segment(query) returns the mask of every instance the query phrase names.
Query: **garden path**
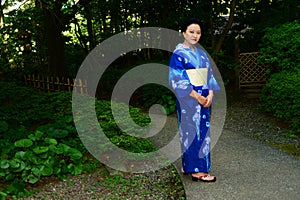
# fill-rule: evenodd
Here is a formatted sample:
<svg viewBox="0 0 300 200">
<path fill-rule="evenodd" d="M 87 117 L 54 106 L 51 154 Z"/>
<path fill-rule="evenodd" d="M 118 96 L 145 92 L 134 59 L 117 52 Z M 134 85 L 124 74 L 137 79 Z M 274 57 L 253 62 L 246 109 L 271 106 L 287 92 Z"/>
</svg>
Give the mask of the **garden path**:
<svg viewBox="0 0 300 200">
<path fill-rule="evenodd" d="M 193 182 L 190 176 L 181 175 L 181 179 L 185 189 L 187 200 L 199 200 L 203 199 L 208 200 L 215 200 L 220 199 L 224 200 L 247 199 L 268 199 L 272 200 L 291 199 L 295 200 L 300 198 L 300 159 L 293 156 L 261 141 L 253 139 L 238 131 L 233 131 L 225 127 L 220 137 L 212 150 L 212 164 L 213 162 L 212 174 L 217 177 L 217 181 L 213 183 Z M 177 121 L 176 117 L 170 118 L 169 116 L 165 131 L 170 131 L 176 127 Z M 180 175 L 181 164 L 181 158 L 174 163 Z"/>
<path fill-rule="evenodd" d="M 300 160 L 282 151 L 264 143 L 244 136 L 239 133 L 231 132 L 233 131 L 224 130 L 220 138 L 212 151 L 212 158 L 213 168 L 212 173 L 217 177 L 217 181 L 214 183 L 193 182 L 189 176 L 181 176 L 183 181 L 186 194 L 188 200 L 199 200 L 203 199 L 208 200 L 215 200 L 220 199 L 224 200 L 247 199 L 251 200 L 255 199 L 274 200 L 289 199 L 293 200 L 300 199 Z M 179 172 L 181 167 L 179 159 L 175 164 Z"/>
</svg>

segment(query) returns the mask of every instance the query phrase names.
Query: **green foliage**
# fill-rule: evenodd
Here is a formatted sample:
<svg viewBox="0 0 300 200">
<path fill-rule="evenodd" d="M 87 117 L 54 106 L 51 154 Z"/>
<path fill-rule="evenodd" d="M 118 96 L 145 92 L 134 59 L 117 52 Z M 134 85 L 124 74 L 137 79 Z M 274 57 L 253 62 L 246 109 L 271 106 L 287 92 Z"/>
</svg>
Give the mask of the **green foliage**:
<svg viewBox="0 0 300 200">
<path fill-rule="evenodd" d="M 134 199 L 137 197 L 143 197 L 151 195 L 151 198 L 156 199 L 160 199 L 161 197 L 160 193 L 164 193 L 165 199 L 184 199 L 184 189 L 177 171 L 175 167 L 171 166 L 167 168 L 161 170 L 165 171 L 158 173 L 164 173 L 165 177 L 158 180 L 153 185 L 149 185 L 150 182 L 148 174 L 131 174 L 128 177 L 123 175 L 117 174 L 112 176 L 108 176 L 104 179 L 98 182 L 99 185 L 116 192 L 116 193 L 111 192 L 110 199 L 117 199 L 121 198 L 118 195 L 121 191 L 123 195 L 121 199 Z M 155 195 L 156 193 L 160 194 L 156 197 Z"/>
<path fill-rule="evenodd" d="M 300 43 L 300 24 L 297 20 L 292 22 L 280 25 L 273 28 L 268 28 L 265 35 L 262 40 L 261 47 L 262 56 L 260 57 L 260 61 L 268 64 L 268 72 L 271 76 L 264 88 L 260 99 L 262 107 L 265 111 L 270 112 L 276 117 L 280 118 L 289 124 L 292 132 L 300 132 L 300 111 L 300 103 L 299 99 L 300 95 L 299 91 L 300 85 L 299 83 L 300 79 L 300 63 L 299 65 L 300 57 L 299 49 Z"/>
<path fill-rule="evenodd" d="M 280 25 L 273 28 L 267 28 L 266 33 L 262 39 L 261 47 L 260 51 L 262 55 L 259 60 L 269 65 L 268 72 L 272 74 L 278 72 L 285 70 L 294 71 L 300 68 L 299 61 L 300 63 L 300 54 L 299 50 L 300 42 L 300 23 L 296 19 L 296 21 Z"/>
<path fill-rule="evenodd" d="M 159 104 L 159 105 L 163 106 L 163 112 L 164 112 L 169 115 L 170 114 L 172 114 L 176 109 L 176 99 L 174 93 L 172 92 L 168 89 L 162 86 L 155 84 L 150 84 L 143 86 L 141 94 L 143 102 L 144 102 L 143 106 L 146 108 L 148 108 L 155 104 Z"/>
<path fill-rule="evenodd" d="M 146 115 L 141 113 L 140 109 L 131 107 L 129 109 L 130 118 L 124 117 L 128 111 L 128 105 L 117 103 L 118 116 L 122 117 L 121 125 L 122 131 L 119 127 L 115 120 L 111 110 L 111 103 L 116 104 L 108 101 L 100 101 L 96 103 L 96 112 L 100 125 L 104 132 L 111 142 L 120 148 L 124 149 L 130 152 L 138 153 L 149 152 L 156 150 L 152 143 L 148 139 L 138 138 L 131 135 L 136 135 L 141 136 L 145 133 L 145 129 L 142 128 L 150 124 L 150 118 Z M 136 123 L 137 127 L 133 127 L 129 124 L 131 120 Z M 103 151 L 108 151 L 104 146 Z"/>
<path fill-rule="evenodd" d="M 225 51 L 222 51 L 218 53 L 214 53 L 213 50 L 209 49 L 208 49 L 211 53 L 211 55 L 213 58 L 217 68 L 222 75 L 222 79 L 223 79 L 225 85 L 230 84 L 234 84 L 236 81 L 236 71 L 240 66 L 239 60 L 233 56 L 232 55 L 228 55 L 228 52 L 232 52 L 234 50 L 227 50 L 227 56 Z"/>
<path fill-rule="evenodd" d="M 0 134 L 3 133 L 8 130 L 8 124 L 4 121 L 0 121 Z"/>
<path fill-rule="evenodd" d="M 293 132 L 300 132 L 300 89 L 299 91 L 300 85 L 300 70 L 294 72 L 284 71 L 273 75 L 263 89 L 260 100 L 262 108 L 267 112 L 271 112 L 274 116 L 279 118 L 288 123 L 290 127 Z M 300 66 L 298 63 L 298 67 Z"/>
<path fill-rule="evenodd" d="M 73 118 L 71 107 L 71 94 L 62 92 L 52 93 L 39 93 L 34 90 L 24 87 L 20 87 L 13 83 L 6 83 L 0 82 L 0 103 L 1 107 L 0 118 L 0 145 L 1 151 L 0 160 L 0 182 L 6 184 L 0 184 L 1 190 L 0 197 L 12 196 L 15 198 L 23 197 L 31 193 L 26 189 L 28 184 L 37 184 L 41 178 L 54 175 L 62 179 L 66 178 L 68 174 L 77 175 L 85 171 L 89 171 L 93 169 L 97 166 L 89 154 L 78 136 L 76 128 L 74 127 Z M 156 150 L 152 143 L 146 139 L 142 139 L 128 135 L 132 131 L 141 131 L 139 130 L 133 130 L 128 124 L 125 131 L 120 129 L 114 119 L 111 109 L 111 102 L 96 100 L 96 111 L 99 123 L 112 143 L 119 147 L 132 152 L 150 152 Z M 130 114 L 133 121 L 142 127 L 150 124 L 150 119 L 147 115 L 143 115 L 139 109 L 130 107 Z M 124 114 L 128 108 L 121 104 L 116 104 L 119 112 Z M 124 120 L 125 126 L 128 121 Z"/>
<path fill-rule="evenodd" d="M 28 193 L 25 188 L 20 186 L 26 183 L 33 184 L 37 183 L 41 177 L 55 175 L 62 179 L 66 178 L 67 174 L 71 174 L 76 175 L 82 173 L 84 161 L 82 160 L 83 155 L 81 152 L 82 148 L 78 148 L 78 146 L 70 146 L 65 144 L 63 140 L 57 140 L 38 130 L 37 130 L 26 137 L 14 142 L 14 148 L 5 154 L 1 153 L 0 174 L 0 179 L 11 182 L 7 189 L 7 194 L 15 195 L 19 196 L 24 193 Z M 25 131 L 24 135 L 26 135 Z"/>
<path fill-rule="evenodd" d="M 71 77 L 76 77 L 77 72 L 83 61 L 86 56 L 86 53 L 83 53 L 81 48 L 79 45 L 73 44 L 67 44 L 65 48 L 66 63 L 68 74 Z"/>
<path fill-rule="evenodd" d="M 262 38 L 266 32 L 266 28 L 271 28 L 283 24 L 294 21 L 295 19 L 299 19 L 299 12 L 300 6 L 296 5 L 294 0 L 274 1 L 269 0 L 265 1 L 240 1 L 240 3 L 236 9 L 235 24 L 232 29 L 234 32 L 237 28 L 237 38 L 239 42 L 239 48 L 241 52 L 256 52 L 260 50 L 259 44 Z M 277 32 L 277 30 L 274 31 Z"/>
<path fill-rule="evenodd" d="M 132 102 L 133 105 L 144 109 L 148 109 L 150 107 L 155 104 L 161 104 L 164 108 L 163 112 L 167 114 L 172 114 L 175 110 L 175 95 L 168 89 L 164 87 L 157 84 L 147 84 L 136 90 L 133 95 Z M 132 66 L 127 66 L 125 67 L 123 66 L 119 68 L 114 68 L 112 67 L 107 69 L 101 78 L 99 86 L 101 90 L 101 97 L 99 94 L 99 98 L 106 98 L 102 96 L 111 96 L 109 94 L 105 95 L 104 92 L 111 93 L 113 90 L 115 85 L 122 75 L 123 75 L 130 70 Z M 129 64 L 140 65 L 147 63 L 143 59 L 135 57 L 135 61 L 133 61 Z M 169 60 L 161 60 L 156 62 L 161 64 L 168 65 Z M 141 81 L 140 79 L 135 81 Z M 123 86 L 126 87 L 128 86 Z"/>
<path fill-rule="evenodd" d="M 45 53 L 44 41 L 45 39 L 42 32 L 43 30 L 42 14 L 42 10 L 33 8 L 27 9 L 20 9 L 14 10 L 10 12 L 5 15 L 5 26 L 0 29 L 0 33 L 2 37 L 0 37 L 0 51 L 5 65 L 1 65 L 0 70 L 5 73 L 7 77 L 13 80 L 22 78 L 23 73 L 36 73 L 42 71 L 46 71 L 45 67 L 47 60 Z"/>
<path fill-rule="evenodd" d="M 0 120 L 6 121 L 10 126 L 14 127 L 18 127 L 21 125 L 32 128 L 38 124 L 46 123 L 65 116 L 65 113 L 71 113 L 70 101 L 65 99 L 70 98 L 70 94 L 64 93 L 39 93 L 36 91 L 29 88 L 17 86 L 15 83 L 9 82 L 0 82 Z"/>
<path fill-rule="evenodd" d="M 231 1 L 225 0 L 220 3 L 216 3 L 210 1 L 200 0 L 195 4 L 193 1 L 185 0 L 179 2 L 174 0 L 152 1 L 99 1 L 95 0 L 87 1 L 42 1 L 27 1 L 17 9 L 11 10 L 13 1 L 6 1 L 5 5 L 4 26 L 0 30 L 0 71 L 6 71 L 10 78 L 15 77 L 22 78 L 21 72 L 55 73 L 60 68 L 68 69 L 68 75 L 74 76 L 82 60 L 96 45 L 115 34 L 135 28 L 148 26 L 169 28 L 174 30 L 178 30 L 183 21 L 193 15 L 203 20 L 202 44 L 212 47 L 218 43 L 219 37 L 227 20 L 224 16 L 229 14 Z M 249 50 L 249 46 L 254 46 L 251 50 L 255 48 L 262 35 L 263 28 L 289 21 L 297 17 L 299 10 L 293 0 L 284 1 L 238 1 L 234 11 L 234 24 L 223 45 L 224 51 L 232 52 L 232 39 L 238 35 L 241 39 L 241 51 L 245 50 L 244 46 Z M 53 64 L 53 58 L 62 58 Z M 64 38 L 52 39 L 59 35 Z M 254 30 L 250 35 L 248 29 Z M 169 14 L 164 14 L 167 8 Z M 60 61 L 63 66 L 58 66 Z M 147 56 L 146 50 L 143 56 Z M 46 20 L 54 18 L 57 20 Z M 242 41 L 244 37 L 246 42 Z"/>
</svg>

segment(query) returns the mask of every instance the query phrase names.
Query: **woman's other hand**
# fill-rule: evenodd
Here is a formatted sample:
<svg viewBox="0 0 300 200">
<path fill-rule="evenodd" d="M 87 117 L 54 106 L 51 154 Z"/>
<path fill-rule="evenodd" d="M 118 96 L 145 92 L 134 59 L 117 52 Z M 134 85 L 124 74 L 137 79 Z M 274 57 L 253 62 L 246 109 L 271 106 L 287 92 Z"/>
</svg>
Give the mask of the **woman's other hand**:
<svg viewBox="0 0 300 200">
<path fill-rule="evenodd" d="M 203 96 L 202 96 L 199 94 L 197 98 L 197 100 L 200 104 L 204 106 L 205 105 L 207 104 L 207 98 L 206 98 Z"/>
<path fill-rule="evenodd" d="M 209 93 L 210 94 L 206 97 L 206 101 L 207 100 L 205 104 L 202 105 L 207 108 L 211 106 L 213 99 L 213 90 L 210 90 Z"/>
</svg>

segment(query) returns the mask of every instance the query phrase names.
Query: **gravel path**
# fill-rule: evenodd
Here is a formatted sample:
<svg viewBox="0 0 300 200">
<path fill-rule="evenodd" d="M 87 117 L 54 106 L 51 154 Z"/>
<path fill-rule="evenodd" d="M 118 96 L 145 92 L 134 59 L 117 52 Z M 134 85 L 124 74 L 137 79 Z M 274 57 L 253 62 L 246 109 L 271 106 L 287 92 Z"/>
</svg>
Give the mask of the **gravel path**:
<svg viewBox="0 0 300 200">
<path fill-rule="evenodd" d="M 170 166 L 154 172 L 139 174 L 114 174 L 109 175 L 109 171 L 104 167 L 98 168 L 94 173 L 84 174 L 77 176 L 70 176 L 66 181 L 60 181 L 55 178 L 51 178 L 44 180 L 40 187 L 35 188 L 32 196 L 23 200 L 52 199 L 111 199 L 145 199 L 149 200 L 154 199 L 185 199 L 185 195 L 180 177 L 177 173 L 175 167 Z M 227 109 L 225 128 L 243 134 L 252 138 L 267 142 L 278 146 L 287 144 L 295 148 L 293 154 L 299 157 L 300 141 L 300 137 L 288 137 L 284 135 L 283 125 L 280 125 L 269 116 L 261 113 L 257 100 L 251 100 L 230 94 Z"/>
<path fill-rule="evenodd" d="M 129 199 L 127 200 L 136 199 L 159 200 L 172 199 L 177 200 L 185 197 L 182 184 L 175 168 L 171 166 L 160 170 L 156 172 L 137 174 L 119 174 L 109 175 L 107 170 L 103 167 L 99 168 L 96 172 L 92 173 L 75 176 L 69 176 L 64 182 L 54 178 L 47 179 L 43 186 L 36 188 L 39 191 L 27 198 L 22 198 L 25 200 L 59 200 L 57 199 L 66 200 L 86 200 L 95 199 L 99 200 L 106 199 Z"/>
<path fill-rule="evenodd" d="M 264 114 L 259 106 L 258 99 L 248 99 L 239 94 L 235 96 L 237 96 L 235 100 L 230 100 L 234 95 L 230 93 L 229 102 L 227 108 L 227 113 L 224 128 L 231 130 L 231 131 L 240 133 L 252 138 L 258 140 L 268 143 L 281 149 L 299 158 L 300 158 L 300 135 L 289 135 L 287 132 L 287 125 L 282 122 L 282 120 L 277 119 L 265 113 Z"/>
</svg>

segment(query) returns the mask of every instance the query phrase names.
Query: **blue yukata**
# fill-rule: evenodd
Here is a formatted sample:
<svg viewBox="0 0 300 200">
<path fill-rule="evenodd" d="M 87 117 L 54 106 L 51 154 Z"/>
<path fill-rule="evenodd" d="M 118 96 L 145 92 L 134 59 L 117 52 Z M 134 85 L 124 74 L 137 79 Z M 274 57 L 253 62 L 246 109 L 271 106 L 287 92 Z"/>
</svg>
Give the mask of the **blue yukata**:
<svg viewBox="0 0 300 200">
<path fill-rule="evenodd" d="M 182 154 L 182 165 L 184 172 L 188 173 L 207 172 L 211 171 L 210 148 L 210 108 L 205 108 L 195 99 L 189 95 L 193 89 L 194 90 L 205 97 L 209 94 L 209 90 L 220 90 L 219 86 L 213 75 L 213 71 L 211 67 L 211 63 L 206 53 L 201 49 L 194 46 L 195 52 L 183 44 L 178 44 L 171 57 L 169 71 L 169 83 L 176 95 L 176 101 L 178 121 Z M 190 74 L 187 73 L 190 71 L 196 71 L 199 70 L 204 70 L 205 73 L 199 76 L 205 76 L 202 81 L 202 84 L 195 85 Z"/>
</svg>

